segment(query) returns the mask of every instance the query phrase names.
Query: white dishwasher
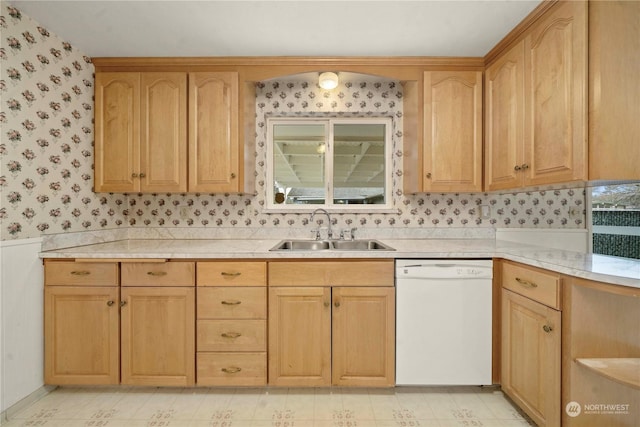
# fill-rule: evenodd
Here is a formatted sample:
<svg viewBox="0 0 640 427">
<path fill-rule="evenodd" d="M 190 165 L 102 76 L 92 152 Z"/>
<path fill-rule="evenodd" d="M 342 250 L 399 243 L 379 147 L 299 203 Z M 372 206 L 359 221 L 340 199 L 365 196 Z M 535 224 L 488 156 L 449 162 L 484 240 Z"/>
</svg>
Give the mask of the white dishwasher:
<svg viewBox="0 0 640 427">
<path fill-rule="evenodd" d="M 396 385 L 490 385 L 492 380 L 492 260 L 433 260 L 397 259 L 396 267 Z"/>
</svg>

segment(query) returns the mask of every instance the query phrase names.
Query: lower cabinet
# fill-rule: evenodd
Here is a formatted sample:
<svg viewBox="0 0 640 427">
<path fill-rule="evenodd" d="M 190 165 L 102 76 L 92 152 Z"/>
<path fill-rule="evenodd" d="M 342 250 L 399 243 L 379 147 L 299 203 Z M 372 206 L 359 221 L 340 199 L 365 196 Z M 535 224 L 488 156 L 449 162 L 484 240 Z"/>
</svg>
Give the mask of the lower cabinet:
<svg viewBox="0 0 640 427">
<path fill-rule="evenodd" d="M 501 379 L 503 391 L 521 408 L 526 412 L 539 427 L 560 425 L 561 381 L 561 312 L 538 301 L 539 297 L 554 295 L 558 295 L 560 279 L 537 270 L 530 269 L 504 262 L 502 272 L 503 285 L 502 294 L 502 360 Z M 509 288 L 517 289 L 517 293 Z"/>
<path fill-rule="evenodd" d="M 334 385 L 349 386 L 390 387 L 395 384 L 395 288 L 391 287 L 272 287 L 269 291 L 269 384 L 283 386 L 323 386 Z"/>
<path fill-rule="evenodd" d="M 195 384 L 195 270 L 193 262 L 136 262 L 132 263 L 55 261 L 46 260 L 45 265 L 45 304 L 44 308 L 45 350 L 45 383 L 53 385 L 80 384 L 127 384 L 165 386 L 186 386 Z"/>
<path fill-rule="evenodd" d="M 186 386 L 195 384 L 195 291 L 193 287 L 122 287 L 121 294 L 121 379 L 122 384 L 162 386 Z"/>
<path fill-rule="evenodd" d="M 196 357 L 198 385 L 221 386 L 258 386 L 267 384 L 267 325 L 266 261 L 204 261 L 197 263 L 197 352 Z"/>
<path fill-rule="evenodd" d="M 46 384 L 64 385 L 69 384 L 118 384 L 120 379 L 119 300 L 119 288 L 115 286 L 107 287 L 77 286 L 53 286 L 45 286 L 44 305 L 45 376 L 44 380 Z"/>
</svg>

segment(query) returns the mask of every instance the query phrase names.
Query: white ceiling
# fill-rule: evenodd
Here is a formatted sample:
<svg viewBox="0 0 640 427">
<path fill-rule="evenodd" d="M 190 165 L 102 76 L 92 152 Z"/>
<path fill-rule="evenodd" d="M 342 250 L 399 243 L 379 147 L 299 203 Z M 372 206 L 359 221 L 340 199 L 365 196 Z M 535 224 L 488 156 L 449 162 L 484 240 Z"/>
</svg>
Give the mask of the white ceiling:
<svg viewBox="0 0 640 427">
<path fill-rule="evenodd" d="M 398 0 L 378 1 L 356 0 L 328 1 L 272 1 L 268 0 L 248 1 L 174 1 L 52 0 L 46 1 L 8 0 L 15 6 L 49 30 L 92 57 L 131 56 L 465 56 L 482 57 L 532 10 L 539 4 L 540 0 L 441 1 L 427 0 Z"/>
</svg>

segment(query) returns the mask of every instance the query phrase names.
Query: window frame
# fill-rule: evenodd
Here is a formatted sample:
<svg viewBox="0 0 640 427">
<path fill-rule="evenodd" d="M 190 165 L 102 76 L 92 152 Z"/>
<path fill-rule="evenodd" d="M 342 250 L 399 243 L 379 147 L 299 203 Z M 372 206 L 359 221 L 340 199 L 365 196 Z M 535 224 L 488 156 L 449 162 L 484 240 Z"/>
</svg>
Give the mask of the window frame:
<svg viewBox="0 0 640 427">
<path fill-rule="evenodd" d="M 393 136 L 392 132 L 393 122 L 393 117 L 355 117 L 351 118 L 325 117 L 269 117 L 266 119 L 267 129 L 266 154 L 267 160 L 265 164 L 266 174 L 264 211 L 268 213 L 308 213 L 320 208 L 333 212 L 358 213 L 362 212 L 383 213 L 395 213 L 393 197 Z M 325 204 L 275 204 L 274 199 L 274 154 L 273 129 L 276 124 L 324 124 L 326 141 L 325 162 L 324 170 L 325 178 L 324 186 Z M 339 124 L 381 124 L 385 125 L 384 146 L 384 192 L 385 204 L 333 204 L 334 194 L 333 176 L 334 156 L 334 125 Z"/>
</svg>

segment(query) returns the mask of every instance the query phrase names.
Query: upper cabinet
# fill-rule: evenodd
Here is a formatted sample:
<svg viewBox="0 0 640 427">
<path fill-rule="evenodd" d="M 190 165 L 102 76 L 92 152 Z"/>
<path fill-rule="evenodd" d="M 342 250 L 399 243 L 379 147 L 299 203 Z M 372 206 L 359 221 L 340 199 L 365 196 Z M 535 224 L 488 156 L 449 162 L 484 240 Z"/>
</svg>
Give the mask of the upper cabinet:
<svg viewBox="0 0 640 427">
<path fill-rule="evenodd" d="M 426 71 L 424 75 L 424 119 L 422 192 L 459 192 L 463 191 L 476 192 L 482 191 L 482 71 Z"/>
<path fill-rule="evenodd" d="M 96 90 L 95 192 L 132 192 L 147 193 L 170 192 L 240 192 L 240 148 L 238 140 L 238 78 L 236 72 L 97 72 L 96 77 Z"/>
<path fill-rule="evenodd" d="M 600 2 L 589 2 L 589 159 L 589 180 L 640 180 L 640 91 L 640 2 L 636 1 Z"/>
<path fill-rule="evenodd" d="M 238 77 L 236 72 L 202 72 L 189 74 L 189 192 L 231 192 L 238 191 L 239 162 L 238 123 Z"/>
<path fill-rule="evenodd" d="M 587 83 L 586 79 L 587 39 L 586 2 L 562 2 L 537 21 L 521 40 L 486 69 L 486 122 L 485 190 L 495 190 L 587 180 L 587 126 L 586 103 Z"/>
</svg>

